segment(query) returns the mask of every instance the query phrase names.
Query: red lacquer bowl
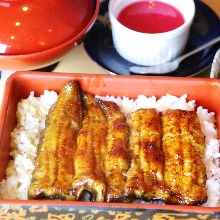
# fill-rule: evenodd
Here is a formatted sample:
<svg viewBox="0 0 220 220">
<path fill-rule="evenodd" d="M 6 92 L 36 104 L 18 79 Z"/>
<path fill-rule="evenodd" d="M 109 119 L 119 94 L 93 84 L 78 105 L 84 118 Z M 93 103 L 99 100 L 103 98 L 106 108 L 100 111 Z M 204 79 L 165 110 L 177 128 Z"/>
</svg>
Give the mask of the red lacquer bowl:
<svg viewBox="0 0 220 220">
<path fill-rule="evenodd" d="M 4 1 L 0 1 L 1 27 L 0 40 L 0 70 L 29 70 L 41 68 L 52 64 L 60 60 L 76 45 L 81 43 L 84 37 L 93 24 L 97 16 L 99 8 L 99 0 L 63 0 L 59 1 L 47 0 L 42 1 L 36 0 L 27 1 L 27 0 L 8 0 Z"/>
</svg>

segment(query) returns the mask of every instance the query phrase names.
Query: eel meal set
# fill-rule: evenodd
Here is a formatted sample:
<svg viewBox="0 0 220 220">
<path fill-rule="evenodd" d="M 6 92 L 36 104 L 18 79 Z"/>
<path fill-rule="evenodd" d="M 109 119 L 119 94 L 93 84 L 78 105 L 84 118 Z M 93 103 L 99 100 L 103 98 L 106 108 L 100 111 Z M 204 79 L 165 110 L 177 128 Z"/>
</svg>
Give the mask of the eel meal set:
<svg viewBox="0 0 220 220">
<path fill-rule="evenodd" d="M 80 84 L 76 81 L 71 81 L 63 87 L 56 102 L 50 110 L 46 120 L 46 126 L 41 136 L 32 179 L 28 192 L 28 199 L 56 199 L 77 201 L 85 199 L 85 194 L 89 195 L 89 200 L 100 202 L 133 202 L 137 200 L 150 201 L 159 200 L 167 204 L 196 205 L 203 204 L 208 199 L 205 186 L 206 180 L 206 172 L 203 160 L 203 155 L 205 144 L 205 138 L 201 131 L 200 123 L 195 111 L 175 110 L 169 110 L 162 114 L 153 109 L 140 109 L 126 116 L 122 113 L 116 103 L 97 99 L 94 95 L 81 91 Z"/>
</svg>

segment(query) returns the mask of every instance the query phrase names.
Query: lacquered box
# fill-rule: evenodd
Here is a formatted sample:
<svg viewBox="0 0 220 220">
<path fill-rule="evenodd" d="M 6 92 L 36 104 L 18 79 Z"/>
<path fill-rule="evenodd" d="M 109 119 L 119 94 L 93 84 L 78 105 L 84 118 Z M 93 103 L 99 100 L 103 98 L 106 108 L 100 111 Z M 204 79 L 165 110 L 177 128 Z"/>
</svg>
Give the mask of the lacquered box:
<svg viewBox="0 0 220 220">
<path fill-rule="evenodd" d="M 64 84 L 72 80 L 79 81 L 83 90 L 96 95 L 103 95 L 126 96 L 135 99 L 138 95 L 155 96 L 159 98 L 164 95 L 169 94 L 180 96 L 184 94 L 188 94 L 188 100 L 196 100 L 196 104 L 216 113 L 216 124 L 218 129 L 220 126 L 220 109 L 219 105 L 220 87 L 220 79 L 200 78 L 166 77 L 146 76 L 123 76 L 84 74 L 56 73 L 49 73 L 30 71 L 26 72 L 17 72 L 11 75 L 7 80 L 4 91 L 1 110 L 0 131 L 0 181 L 4 178 L 9 159 L 10 145 L 10 133 L 14 128 L 16 124 L 16 113 L 17 103 L 23 98 L 27 98 L 30 92 L 34 91 L 36 96 L 42 94 L 45 89 L 59 91 Z M 62 219 L 159 219 L 216 219 L 220 218 L 220 207 L 185 206 L 173 205 L 163 205 L 141 204 L 134 203 L 132 204 L 114 203 L 82 202 L 50 200 L 10 200 L 0 199 L 0 217 L 28 218 L 35 217 L 39 219 L 55 218 Z M 218 133 L 220 137 L 220 131 Z"/>
</svg>

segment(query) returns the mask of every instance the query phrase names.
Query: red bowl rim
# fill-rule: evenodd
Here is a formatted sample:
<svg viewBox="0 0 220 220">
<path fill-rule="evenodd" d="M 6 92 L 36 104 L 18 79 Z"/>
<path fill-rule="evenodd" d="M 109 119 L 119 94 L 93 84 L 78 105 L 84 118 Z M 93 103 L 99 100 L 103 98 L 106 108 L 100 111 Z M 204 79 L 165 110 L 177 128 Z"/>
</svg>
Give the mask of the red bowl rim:
<svg viewBox="0 0 220 220">
<path fill-rule="evenodd" d="M 75 43 L 75 46 L 79 44 L 77 43 L 81 43 L 80 40 L 82 37 L 83 39 L 83 35 L 87 35 L 86 34 L 90 29 L 94 23 L 98 15 L 99 10 L 100 6 L 100 0 L 93 0 L 95 4 L 95 7 L 93 15 L 85 27 L 76 35 L 72 38 L 61 44 L 51 48 L 44 50 L 32 53 L 11 55 L 9 54 L 0 54 L 0 59 L 5 59 L 9 58 L 10 59 L 19 58 L 23 58 L 31 56 L 39 55 L 43 53 L 49 53 L 54 50 L 58 50 L 63 47 L 65 47 L 69 45 L 71 45 Z"/>
</svg>

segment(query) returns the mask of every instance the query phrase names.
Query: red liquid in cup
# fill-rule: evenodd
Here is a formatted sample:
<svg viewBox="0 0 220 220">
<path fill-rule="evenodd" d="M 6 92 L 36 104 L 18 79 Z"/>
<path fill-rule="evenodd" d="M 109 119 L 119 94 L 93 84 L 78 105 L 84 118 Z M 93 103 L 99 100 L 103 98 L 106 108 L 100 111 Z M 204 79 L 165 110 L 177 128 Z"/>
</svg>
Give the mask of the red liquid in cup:
<svg viewBox="0 0 220 220">
<path fill-rule="evenodd" d="M 119 22 L 128 28 L 138 32 L 147 33 L 161 33 L 170 31 L 175 29 L 179 27 L 184 24 L 184 18 L 182 14 L 174 7 L 166 3 L 158 1 L 150 1 L 142 1 L 130 4 L 123 9 L 119 14 L 118 18 Z"/>
</svg>

